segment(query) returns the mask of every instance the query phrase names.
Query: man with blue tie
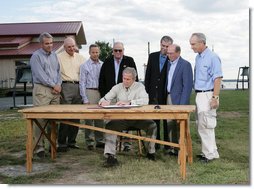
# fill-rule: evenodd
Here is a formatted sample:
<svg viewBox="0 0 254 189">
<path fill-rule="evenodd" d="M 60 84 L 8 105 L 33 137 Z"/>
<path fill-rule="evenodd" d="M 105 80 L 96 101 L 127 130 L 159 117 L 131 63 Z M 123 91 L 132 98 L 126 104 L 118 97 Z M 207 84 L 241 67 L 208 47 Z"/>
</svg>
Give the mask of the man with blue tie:
<svg viewBox="0 0 254 189">
<path fill-rule="evenodd" d="M 184 60 L 180 55 L 181 53 L 181 49 L 179 45 L 173 44 L 168 49 L 167 54 L 169 59 L 168 63 L 166 88 L 167 96 L 167 104 L 180 105 L 185 105 L 189 104 L 190 96 L 192 91 L 193 83 L 193 73 L 191 65 L 188 61 Z M 178 143 L 180 129 L 175 120 L 168 120 L 168 129 L 169 141 L 174 143 Z M 169 155 L 177 156 L 178 155 L 178 151 L 176 149 L 172 148 L 165 152 Z"/>
<path fill-rule="evenodd" d="M 146 71 L 145 78 L 145 87 L 147 92 L 149 96 L 149 104 L 153 104 L 158 105 L 158 104 L 165 105 L 167 96 L 164 89 L 165 87 L 166 78 L 167 72 L 167 61 L 168 63 L 167 53 L 168 47 L 173 43 L 173 39 L 171 37 L 167 36 L 163 36 L 160 41 L 160 51 L 154 52 L 149 55 Z M 164 134 L 168 132 L 166 130 L 167 128 L 167 123 L 165 119 L 163 122 L 164 138 L 164 140 L 168 141 L 168 136 Z M 157 135 L 156 139 L 160 140 L 160 120 L 155 120 L 155 121 L 157 125 Z M 156 149 L 160 149 L 160 145 L 156 144 Z M 168 146 L 163 147 L 168 149 Z"/>
</svg>

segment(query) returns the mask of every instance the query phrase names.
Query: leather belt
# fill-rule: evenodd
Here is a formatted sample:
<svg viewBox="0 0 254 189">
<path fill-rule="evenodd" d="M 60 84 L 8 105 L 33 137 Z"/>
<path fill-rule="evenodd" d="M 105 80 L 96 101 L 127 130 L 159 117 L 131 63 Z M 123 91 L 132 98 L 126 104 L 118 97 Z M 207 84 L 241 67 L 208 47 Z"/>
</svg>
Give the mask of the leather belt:
<svg viewBox="0 0 254 189">
<path fill-rule="evenodd" d="M 201 93 L 206 92 L 211 92 L 215 90 L 213 89 L 209 89 L 211 90 L 195 90 L 196 94 L 197 93 L 203 92 Z"/>
<path fill-rule="evenodd" d="M 98 90 L 98 88 L 87 88 L 85 89 L 94 90 Z"/>
<path fill-rule="evenodd" d="M 62 81 L 62 83 L 66 83 L 79 84 L 79 81 Z"/>
</svg>

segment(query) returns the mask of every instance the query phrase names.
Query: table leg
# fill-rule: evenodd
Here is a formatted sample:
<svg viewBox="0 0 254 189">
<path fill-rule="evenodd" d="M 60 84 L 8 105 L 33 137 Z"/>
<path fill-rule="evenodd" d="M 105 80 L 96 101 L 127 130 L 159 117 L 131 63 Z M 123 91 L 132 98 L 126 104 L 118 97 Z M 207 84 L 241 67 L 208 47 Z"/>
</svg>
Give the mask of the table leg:
<svg viewBox="0 0 254 189">
<path fill-rule="evenodd" d="M 27 122 L 27 135 L 26 152 L 26 165 L 27 171 L 29 174 L 32 170 L 32 165 L 33 149 L 33 120 L 31 119 L 27 119 L 26 124 Z"/>
<path fill-rule="evenodd" d="M 186 130 L 186 134 L 185 138 L 186 137 L 187 153 L 188 159 L 188 163 L 192 164 L 193 162 L 192 146 L 192 143 L 190 131 L 189 118 L 186 122 L 186 128 L 185 132 Z"/>
<path fill-rule="evenodd" d="M 186 122 L 185 120 L 181 120 L 180 123 L 180 170 L 181 176 L 184 180 L 186 177 L 186 151 L 185 136 L 185 132 Z"/>
<path fill-rule="evenodd" d="M 51 147 L 51 159 L 55 159 L 56 157 L 56 146 L 57 126 L 56 121 L 52 121 L 51 126 L 51 142 L 52 140 Z"/>
</svg>

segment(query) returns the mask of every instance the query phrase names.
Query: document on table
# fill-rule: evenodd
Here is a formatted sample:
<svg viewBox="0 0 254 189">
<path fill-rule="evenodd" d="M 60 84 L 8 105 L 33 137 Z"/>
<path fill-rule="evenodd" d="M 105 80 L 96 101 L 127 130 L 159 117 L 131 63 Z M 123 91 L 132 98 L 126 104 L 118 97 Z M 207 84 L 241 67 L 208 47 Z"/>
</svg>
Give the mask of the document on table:
<svg viewBox="0 0 254 189">
<path fill-rule="evenodd" d="M 102 108 L 109 109 L 121 109 L 130 108 L 141 107 L 141 105 L 109 105 L 105 106 L 101 106 Z"/>
</svg>

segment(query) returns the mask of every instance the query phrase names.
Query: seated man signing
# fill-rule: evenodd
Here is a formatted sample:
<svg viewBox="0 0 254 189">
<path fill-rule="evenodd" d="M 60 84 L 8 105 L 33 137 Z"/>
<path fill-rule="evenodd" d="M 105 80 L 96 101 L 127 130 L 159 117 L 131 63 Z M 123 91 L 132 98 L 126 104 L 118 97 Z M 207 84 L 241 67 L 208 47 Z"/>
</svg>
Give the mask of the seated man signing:
<svg viewBox="0 0 254 189">
<path fill-rule="evenodd" d="M 136 69 L 129 67 L 124 69 L 122 76 L 123 78 L 123 82 L 116 85 L 99 101 L 99 105 L 105 106 L 110 104 L 111 100 L 116 99 L 117 102 L 116 105 L 148 105 L 148 95 L 143 84 L 135 81 L 137 74 Z M 117 131 L 127 130 L 130 128 L 135 128 L 145 130 L 147 135 L 151 138 L 156 139 L 156 135 L 157 129 L 155 122 L 152 120 L 110 120 L 106 125 L 106 129 Z M 117 135 L 105 134 L 105 142 L 104 155 L 107 159 L 104 166 L 108 167 L 118 165 L 118 162 L 115 156 L 116 152 L 116 145 Z M 151 160 L 155 160 L 155 143 L 149 142 L 148 147 L 148 151 L 147 158 Z"/>
</svg>

